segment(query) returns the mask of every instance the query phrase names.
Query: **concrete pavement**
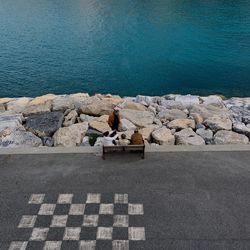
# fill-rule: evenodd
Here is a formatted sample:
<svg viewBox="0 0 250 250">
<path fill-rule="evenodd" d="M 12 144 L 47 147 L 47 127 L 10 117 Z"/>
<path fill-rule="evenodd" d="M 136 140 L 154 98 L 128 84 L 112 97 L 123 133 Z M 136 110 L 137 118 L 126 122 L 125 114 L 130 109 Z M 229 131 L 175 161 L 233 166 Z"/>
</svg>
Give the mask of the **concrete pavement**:
<svg viewBox="0 0 250 250">
<path fill-rule="evenodd" d="M 63 240 L 65 233 L 65 227 L 82 227 L 81 216 L 75 217 L 69 214 L 70 204 L 58 204 L 58 198 L 60 194 L 73 194 L 71 203 L 78 204 L 85 204 L 86 214 L 99 214 L 99 205 L 103 203 L 113 204 L 113 214 L 103 218 L 100 214 L 97 227 L 113 227 L 113 237 L 125 241 L 129 240 L 129 249 L 144 249 L 148 250 L 169 249 L 207 249 L 211 250 L 250 249 L 250 156 L 249 151 L 229 152 L 174 152 L 148 153 L 145 160 L 141 160 L 136 154 L 111 155 L 104 161 L 99 157 L 92 154 L 82 154 L 0 155 L 0 219 L 1 223 L 0 232 L 0 249 L 9 249 L 11 242 L 19 241 L 28 243 L 26 249 L 43 249 L 45 241 L 61 241 L 61 249 L 78 249 L 80 241 L 89 240 L 96 241 L 96 249 L 112 249 L 112 240 L 96 240 L 97 228 L 93 227 L 85 235 L 82 231 L 78 240 Z M 68 220 L 63 228 L 51 228 L 52 215 L 45 217 L 39 214 L 42 204 L 28 204 L 32 194 L 45 194 L 43 204 L 57 204 L 53 214 L 68 215 Z M 128 194 L 128 203 L 135 204 L 141 204 L 143 208 L 143 214 L 128 215 L 128 204 L 115 204 L 114 198 L 115 194 Z M 30 241 L 33 228 L 50 228 L 44 241 Z M 129 217 L 129 224 L 118 231 L 113 225 L 114 214 L 121 214 Z M 18 228 L 24 215 L 38 216 L 32 228 Z M 128 227 L 145 228 L 145 239 L 139 237 L 136 241 L 128 232 Z M 93 193 L 99 194 L 101 198 L 98 204 L 86 204 L 88 195 Z"/>
</svg>

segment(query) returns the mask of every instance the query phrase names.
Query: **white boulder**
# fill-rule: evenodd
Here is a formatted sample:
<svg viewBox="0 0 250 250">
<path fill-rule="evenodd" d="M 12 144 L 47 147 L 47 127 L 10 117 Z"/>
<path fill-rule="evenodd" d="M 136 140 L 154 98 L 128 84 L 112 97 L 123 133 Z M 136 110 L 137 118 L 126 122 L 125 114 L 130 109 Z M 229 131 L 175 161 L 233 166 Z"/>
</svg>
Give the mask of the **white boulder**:
<svg viewBox="0 0 250 250">
<path fill-rule="evenodd" d="M 195 133 L 191 128 L 187 128 L 180 131 L 175 133 L 176 143 L 178 145 L 197 145 L 195 146 L 201 145 L 205 145 L 205 142 L 203 138 Z"/>
<path fill-rule="evenodd" d="M 172 135 L 171 130 L 165 127 L 162 127 L 152 132 L 152 137 L 155 142 L 161 145 L 174 145 L 175 143 L 175 137 Z"/>
<path fill-rule="evenodd" d="M 240 134 L 237 133 L 232 131 L 220 130 L 214 136 L 214 140 L 215 144 L 248 144 L 249 140 L 247 136 Z"/>
<path fill-rule="evenodd" d="M 86 133 L 88 129 L 88 124 L 87 122 L 83 122 L 83 123 L 74 124 L 68 127 L 64 127 L 57 130 L 54 135 L 53 137 L 55 146 L 61 146 L 68 147 L 77 146 L 81 144 L 82 140 Z"/>
</svg>

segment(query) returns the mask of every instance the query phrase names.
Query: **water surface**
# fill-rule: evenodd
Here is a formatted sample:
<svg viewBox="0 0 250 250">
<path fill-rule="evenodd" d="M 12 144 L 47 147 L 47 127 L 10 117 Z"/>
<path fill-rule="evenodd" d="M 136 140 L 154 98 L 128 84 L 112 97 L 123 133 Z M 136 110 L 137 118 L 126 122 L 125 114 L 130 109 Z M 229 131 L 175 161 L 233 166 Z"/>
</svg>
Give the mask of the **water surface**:
<svg viewBox="0 0 250 250">
<path fill-rule="evenodd" d="M 235 1 L 207 0 L 200 1 L 188 0 L 88 0 L 0 0 L 0 96 L 34 96 L 46 93 L 61 93 L 84 92 L 95 93 L 99 92 L 126 95 L 146 94 L 151 95 L 159 95 L 172 92 L 184 93 L 203 94 L 219 93 L 228 96 L 250 96 L 250 0 Z"/>
</svg>

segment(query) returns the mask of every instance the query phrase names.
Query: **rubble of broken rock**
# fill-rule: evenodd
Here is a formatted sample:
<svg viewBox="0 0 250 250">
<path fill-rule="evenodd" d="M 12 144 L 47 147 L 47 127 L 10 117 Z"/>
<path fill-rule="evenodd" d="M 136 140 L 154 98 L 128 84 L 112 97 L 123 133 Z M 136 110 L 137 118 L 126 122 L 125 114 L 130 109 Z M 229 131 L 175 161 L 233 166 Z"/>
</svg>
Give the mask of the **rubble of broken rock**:
<svg viewBox="0 0 250 250">
<path fill-rule="evenodd" d="M 148 96 L 124 97 L 109 94 L 105 95 L 98 94 L 91 96 L 86 93 L 65 95 L 56 95 L 50 94 L 33 98 L 24 97 L 20 98 L 0 98 L 0 148 L 16 147 L 61 146 L 67 147 L 78 146 L 102 146 L 102 133 L 110 130 L 108 123 L 108 115 L 112 112 L 114 107 L 120 108 L 121 121 L 119 134 L 125 133 L 129 140 L 135 128 L 139 129 L 145 140 L 145 144 L 158 145 L 194 145 L 217 144 L 249 144 L 250 134 L 250 98 L 234 98 L 226 99 L 218 95 L 205 96 L 183 95 Z"/>
</svg>

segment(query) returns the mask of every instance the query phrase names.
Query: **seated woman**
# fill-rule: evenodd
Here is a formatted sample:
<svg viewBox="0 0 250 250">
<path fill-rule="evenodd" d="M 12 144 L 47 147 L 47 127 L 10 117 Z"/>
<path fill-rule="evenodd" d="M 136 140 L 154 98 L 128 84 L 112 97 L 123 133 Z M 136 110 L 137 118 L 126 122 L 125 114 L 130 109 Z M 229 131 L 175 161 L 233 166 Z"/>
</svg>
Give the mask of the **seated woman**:
<svg viewBox="0 0 250 250">
<path fill-rule="evenodd" d="M 134 145 L 143 145 L 144 143 L 144 142 L 142 134 L 140 134 L 138 129 L 136 128 L 134 131 L 134 133 L 131 137 L 131 143 L 129 144 Z"/>
<path fill-rule="evenodd" d="M 126 134 L 122 134 L 121 136 L 122 137 L 118 139 L 117 144 L 121 146 L 126 146 L 130 144 L 130 142 L 127 138 L 126 140 Z"/>
<path fill-rule="evenodd" d="M 115 132 L 111 131 L 112 132 L 107 131 L 104 133 L 103 134 L 103 145 L 106 146 L 112 146 L 116 145 L 115 139 L 116 140 L 118 136 L 118 134 L 114 131 Z"/>
</svg>

